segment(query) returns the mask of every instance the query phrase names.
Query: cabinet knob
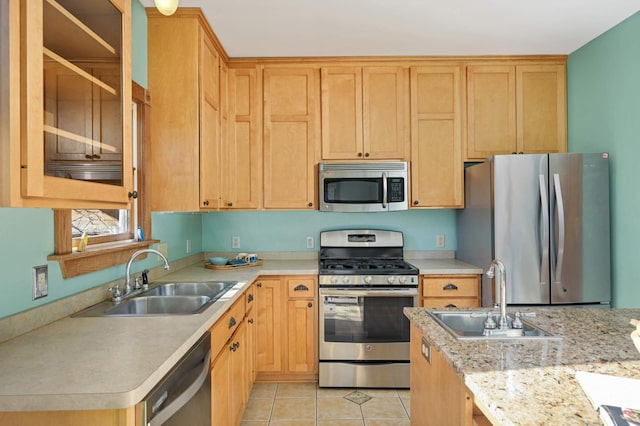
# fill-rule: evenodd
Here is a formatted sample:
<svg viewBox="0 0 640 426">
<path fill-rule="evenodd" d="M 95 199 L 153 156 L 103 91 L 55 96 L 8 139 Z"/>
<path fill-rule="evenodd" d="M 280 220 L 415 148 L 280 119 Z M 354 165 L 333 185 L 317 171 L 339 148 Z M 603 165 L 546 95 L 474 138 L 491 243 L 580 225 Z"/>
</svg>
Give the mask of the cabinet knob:
<svg viewBox="0 0 640 426">
<path fill-rule="evenodd" d="M 247 321 L 249 324 L 253 324 L 254 322 L 255 321 L 251 318 L 252 319 L 248 319 Z"/>
<path fill-rule="evenodd" d="M 202 203 L 206 206 L 209 206 L 209 202 L 210 201 L 206 200 Z"/>
<path fill-rule="evenodd" d="M 313 207 L 313 203 L 311 202 L 309 202 L 308 205 L 308 207 Z"/>
<path fill-rule="evenodd" d="M 236 325 L 237 323 L 236 319 L 233 317 L 231 317 L 229 321 L 228 329 L 229 327 L 229 329 Z"/>
<path fill-rule="evenodd" d="M 253 294 L 249 294 L 248 297 L 248 302 L 252 302 L 254 299 Z"/>
<path fill-rule="evenodd" d="M 227 205 L 228 206 L 230 207 L 234 205 L 233 204 L 232 202 L 228 202 Z"/>
<path fill-rule="evenodd" d="M 310 308 L 313 306 L 312 302 L 309 302 L 307 306 Z"/>
<path fill-rule="evenodd" d="M 419 200 L 414 200 L 413 204 L 416 205 L 420 204 L 419 203 Z"/>
<path fill-rule="evenodd" d="M 128 192 L 128 197 L 130 198 L 137 199 L 138 195 L 137 191 L 131 191 L 133 192 Z"/>
<path fill-rule="evenodd" d="M 87 159 L 92 159 L 92 155 L 86 154 L 85 157 Z"/>
<path fill-rule="evenodd" d="M 358 155 L 358 157 L 362 157 L 363 155 L 364 154 L 360 152 L 356 155 Z"/>
<path fill-rule="evenodd" d="M 514 151 L 514 152 L 511 153 L 514 154 L 514 155 L 518 153 Z"/>
<path fill-rule="evenodd" d="M 369 153 L 364 153 L 366 154 L 363 156 L 368 157 L 371 155 Z"/>
<path fill-rule="evenodd" d="M 91 156 L 93 157 L 91 158 L 95 159 L 99 159 L 101 158 L 100 155 L 95 154 Z"/>
<path fill-rule="evenodd" d="M 262 283 L 257 283 L 257 287 L 261 288 L 262 287 Z"/>
</svg>

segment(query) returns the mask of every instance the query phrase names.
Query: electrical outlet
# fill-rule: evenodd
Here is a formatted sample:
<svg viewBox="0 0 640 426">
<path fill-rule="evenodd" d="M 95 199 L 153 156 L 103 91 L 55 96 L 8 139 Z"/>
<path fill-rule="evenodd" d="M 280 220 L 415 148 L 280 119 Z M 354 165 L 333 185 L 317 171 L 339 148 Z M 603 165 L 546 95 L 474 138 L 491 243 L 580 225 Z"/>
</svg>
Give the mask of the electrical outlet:
<svg viewBox="0 0 640 426">
<path fill-rule="evenodd" d="M 232 248 L 240 248 L 240 237 L 238 236 L 233 236 L 232 239 Z"/>
<path fill-rule="evenodd" d="M 444 248 L 445 246 L 445 235 L 443 234 L 438 234 L 436 237 L 436 247 L 439 248 Z"/>
<path fill-rule="evenodd" d="M 32 268 L 33 278 L 33 300 L 43 297 L 48 295 L 48 265 L 40 265 Z"/>
<path fill-rule="evenodd" d="M 191 240 L 186 240 L 186 252 L 187 254 L 191 253 L 192 248 L 191 245 Z"/>
<path fill-rule="evenodd" d="M 313 237 L 309 236 L 307 237 L 306 238 L 306 248 L 309 249 L 313 249 L 314 247 L 314 241 Z"/>
<path fill-rule="evenodd" d="M 166 243 L 161 243 L 157 245 L 157 250 L 161 253 L 166 257 L 168 258 L 168 244 Z M 163 261 L 161 257 L 156 255 L 156 259 L 158 262 L 162 262 Z"/>
</svg>

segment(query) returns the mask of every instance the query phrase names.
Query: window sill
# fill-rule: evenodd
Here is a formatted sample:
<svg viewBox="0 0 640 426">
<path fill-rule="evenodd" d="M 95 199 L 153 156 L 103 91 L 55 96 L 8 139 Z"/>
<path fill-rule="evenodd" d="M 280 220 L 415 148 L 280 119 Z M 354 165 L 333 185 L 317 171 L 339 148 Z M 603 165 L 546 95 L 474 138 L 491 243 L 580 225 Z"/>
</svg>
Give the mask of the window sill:
<svg viewBox="0 0 640 426">
<path fill-rule="evenodd" d="M 59 262 L 62 275 L 65 279 L 74 277 L 85 274 L 94 272 L 114 266 L 126 263 L 135 251 L 147 248 L 151 245 L 159 243 L 159 240 L 147 240 L 143 241 L 131 242 L 107 248 L 97 248 L 93 249 L 89 248 L 82 252 L 74 252 L 69 254 L 55 255 L 48 256 L 48 260 Z M 141 260 L 147 255 L 146 254 L 140 257 Z"/>
</svg>

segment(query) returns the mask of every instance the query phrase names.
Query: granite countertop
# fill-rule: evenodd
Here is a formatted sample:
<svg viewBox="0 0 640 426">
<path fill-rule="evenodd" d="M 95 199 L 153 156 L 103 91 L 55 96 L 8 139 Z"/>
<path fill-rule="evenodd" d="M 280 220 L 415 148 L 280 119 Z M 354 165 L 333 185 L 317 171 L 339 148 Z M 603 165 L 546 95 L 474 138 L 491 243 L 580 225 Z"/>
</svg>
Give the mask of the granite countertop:
<svg viewBox="0 0 640 426">
<path fill-rule="evenodd" d="M 441 353 L 474 395 L 475 402 L 493 423 L 504 425 L 537 425 L 548 424 L 577 425 L 601 425 L 598 415 L 575 378 L 575 371 L 584 371 L 640 379 L 640 356 L 629 336 L 634 327 L 628 324 L 631 318 L 640 318 L 640 309 L 610 309 L 557 307 L 518 309 L 523 312 L 534 311 L 537 317 L 528 319 L 533 323 L 553 333 L 564 336 L 562 340 L 460 341 L 455 339 L 429 316 L 426 308 L 406 308 L 405 313 L 437 351 Z"/>
<path fill-rule="evenodd" d="M 238 285 L 200 315 L 144 317 L 66 317 L 0 344 L 0 411 L 80 410 L 91 409 L 113 409 L 130 407 L 141 401 L 200 337 L 212 326 L 259 275 L 318 275 L 318 260 L 268 260 L 259 266 L 227 270 L 209 270 L 200 262 L 163 276 L 153 282 L 224 280 L 238 281 Z M 453 259 L 410 261 L 420 269 L 420 273 L 475 273 L 476 268 Z"/>
</svg>

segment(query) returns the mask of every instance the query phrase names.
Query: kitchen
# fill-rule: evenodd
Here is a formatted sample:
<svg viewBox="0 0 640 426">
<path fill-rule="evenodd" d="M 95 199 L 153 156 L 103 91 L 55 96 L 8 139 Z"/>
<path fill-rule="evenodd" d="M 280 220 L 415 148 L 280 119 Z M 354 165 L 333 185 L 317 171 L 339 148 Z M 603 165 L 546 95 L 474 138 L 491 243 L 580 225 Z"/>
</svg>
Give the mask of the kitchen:
<svg viewBox="0 0 640 426">
<path fill-rule="evenodd" d="M 637 101 L 640 89 L 630 70 L 637 69 L 637 58 L 633 49 L 633 40 L 637 39 L 638 16 L 634 16 L 606 34 L 571 54 L 568 61 L 568 118 L 570 151 L 608 151 L 612 158 L 612 239 L 613 301 L 615 307 L 637 307 L 638 294 L 634 283 L 633 268 L 635 261 L 633 246 L 634 236 L 640 233 L 634 220 L 638 201 L 633 195 L 635 139 L 638 132 L 633 124 L 638 114 Z M 313 236 L 317 240 L 320 230 L 342 226 L 346 227 L 365 224 L 375 228 L 393 227 L 405 233 L 407 250 L 439 250 L 435 245 L 435 235 L 445 234 L 445 250 L 455 250 L 456 233 L 455 211 L 445 210 L 414 210 L 376 215 L 348 215 L 319 212 L 219 212 L 206 214 L 178 213 L 153 213 L 153 237 L 168 243 L 170 260 L 174 261 L 202 251 L 231 251 L 232 236 L 240 236 L 241 249 L 259 252 L 278 251 L 296 251 L 314 253 L 314 249 L 306 249 L 306 236 Z M 49 262 L 49 296 L 34 302 L 31 296 L 31 267 L 45 263 L 47 256 L 53 252 L 53 216 L 49 209 L 1 209 L 3 223 L 12 225 L 2 227 L 2 243 L 3 295 L 0 312 L 7 317 L 90 288 L 97 283 L 104 283 L 123 277 L 123 266 L 117 266 L 102 272 L 63 281 L 56 262 Z M 135 75 L 145 68 L 138 61 L 146 55 L 133 54 L 134 80 L 144 83 L 146 75 Z M 6 330 L 23 328 L 24 320 L 19 316 L 7 319 Z M 134 15 L 143 20 L 144 10 L 134 1 Z M 140 267 L 153 267 L 159 263 L 147 259 Z M 191 241 L 191 253 L 187 252 L 185 240 Z M 278 229 L 289 229 L 285 236 Z"/>
</svg>

